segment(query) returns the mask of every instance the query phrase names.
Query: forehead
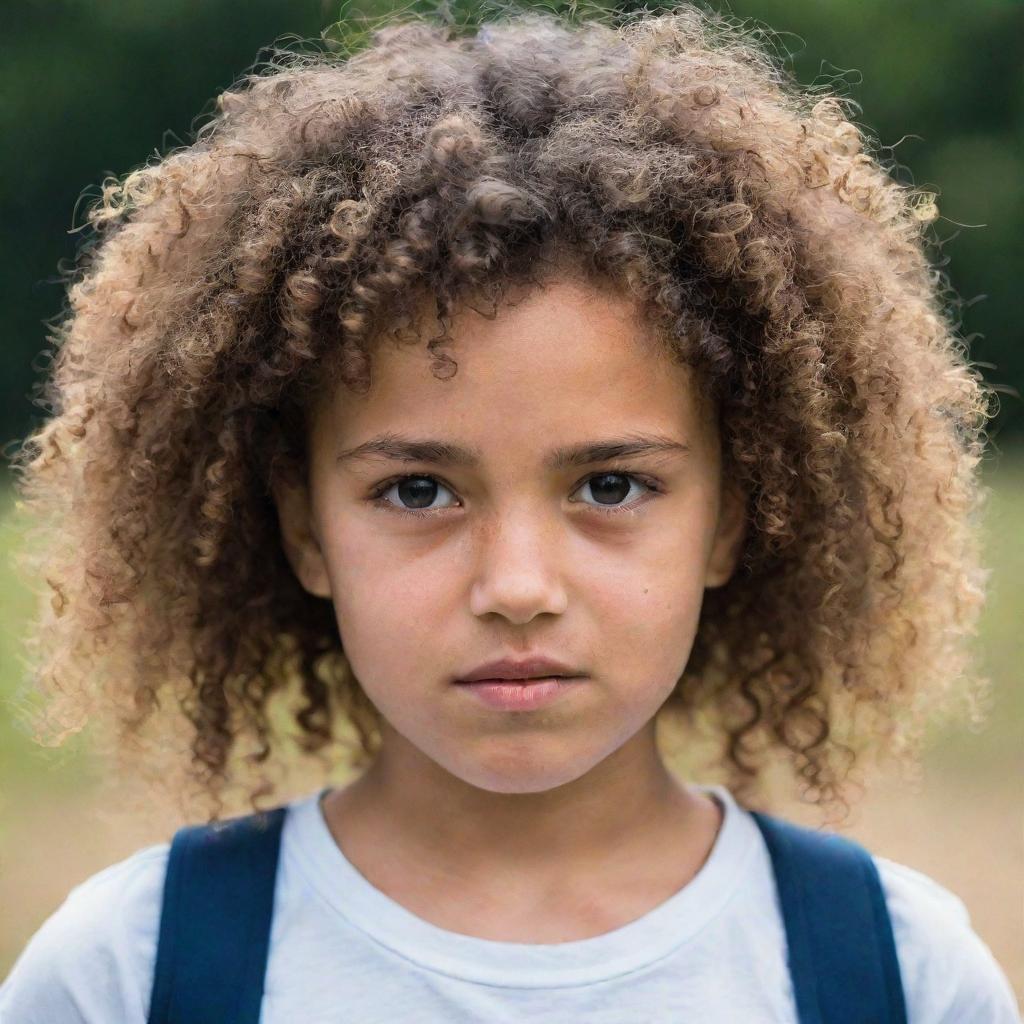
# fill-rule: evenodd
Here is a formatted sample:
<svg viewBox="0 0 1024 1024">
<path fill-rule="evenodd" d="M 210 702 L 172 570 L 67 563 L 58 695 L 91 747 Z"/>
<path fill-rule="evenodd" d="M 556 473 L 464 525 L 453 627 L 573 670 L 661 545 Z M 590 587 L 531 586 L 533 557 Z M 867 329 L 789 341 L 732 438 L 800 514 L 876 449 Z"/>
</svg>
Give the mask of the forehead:
<svg viewBox="0 0 1024 1024">
<path fill-rule="evenodd" d="M 487 305 L 464 303 L 454 311 L 445 341 L 438 349 L 458 364 L 454 376 L 438 377 L 430 370 L 439 355 L 427 350 L 426 341 L 442 332 L 432 303 L 424 302 L 414 323 L 400 341 L 384 334 L 373 351 L 370 389 L 361 395 L 340 387 L 326 395 L 323 420 L 334 439 L 357 445 L 374 433 L 390 430 L 439 433 L 477 443 L 513 434 L 526 444 L 544 439 L 545 450 L 554 434 L 563 440 L 581 432 L 586 434 L 641 431 L 694 435 L 704 430 L 710 412 L 692 369 L 673 360 L 630 296 L 574 277 L 556 277 L 543 285 L 512 289 L 490 318 Z"/>
</svg>

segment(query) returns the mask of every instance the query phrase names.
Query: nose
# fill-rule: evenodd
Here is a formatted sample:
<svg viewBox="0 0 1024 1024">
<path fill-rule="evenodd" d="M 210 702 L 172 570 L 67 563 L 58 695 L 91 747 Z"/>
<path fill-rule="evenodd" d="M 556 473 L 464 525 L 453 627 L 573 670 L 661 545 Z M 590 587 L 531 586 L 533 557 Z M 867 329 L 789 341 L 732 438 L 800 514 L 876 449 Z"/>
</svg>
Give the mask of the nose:
<svg viewBox="0 0 1024 1024">
<path fill-rule="evenodd" d="M 470 595 L 471 611 L 476 616 L 498 614 L 514 623 L 522 624 L 543 613 L 561 614 L 567 606 L 567 596 L 563 580 L 560 559 L 564 552 L 564 542 L 554 525 L 538 512 L 525 508 L 513 514 L 496 514 L 488 524 L 482 526 L 477 538 L 476 571 Z"/>
</svg>

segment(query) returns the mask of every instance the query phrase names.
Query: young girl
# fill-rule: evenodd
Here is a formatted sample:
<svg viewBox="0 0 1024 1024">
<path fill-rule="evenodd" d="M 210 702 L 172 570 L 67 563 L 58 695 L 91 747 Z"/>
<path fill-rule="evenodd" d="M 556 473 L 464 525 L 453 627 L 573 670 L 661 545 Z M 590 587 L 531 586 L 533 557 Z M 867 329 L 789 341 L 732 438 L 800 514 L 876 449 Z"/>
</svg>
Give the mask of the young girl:
<svg viewBox="0 0 1024 1024">
<path fill-rule="evenodd" d="M 466 1021 L 1007 1023 L 1021 1020 L 1009 984 L 953 892 L 832 832 L 800 827 L 757 808 L 770 758 L 781 753 L 812 803 L 834 809 L 856 758 L 873 744 L 913 753 L 927 709 L 951 703 L 964 677 L 986 576 L 978 564 L 979 478 L 989 398 L 940 304 L 940 278 L 924 254 L 933 203 L 889 177 L 835 97 L 802 91 L 743 26 L 685 4 L 668 13 L 576 19 L 522 11 L 463 33 L 442 19 L 412 18 L 379 28 L 360 52 L 289 54 L 228 92 L 192 143 L 108 186 L 90 216 L 99 237 L 72 288 L 47 397 L 53 413 L 20 453 L 22 499 L 47 524 L 38 572 L 53 592 L 37 625 L 38 675 L 56 729 L 114 721 L 123 770 L 149 780 L 170 772 L 180 751 L 156 723 L 189 723 L 188 781 L 212 801 L 205 819 L 78 885 L 30 941 L 0 991 L 3 1024 Z M 713 736 L 728 783 L 683 781 L 666 766 L 656 736 L 669 715 L 687 737 Z M 300 752 L 330 762 L 354 735 L 353 779 L 285 800 L 273 775 Z M 220 821 L 231 786 L 249 794 L 248 812 Z"/>
</svg>

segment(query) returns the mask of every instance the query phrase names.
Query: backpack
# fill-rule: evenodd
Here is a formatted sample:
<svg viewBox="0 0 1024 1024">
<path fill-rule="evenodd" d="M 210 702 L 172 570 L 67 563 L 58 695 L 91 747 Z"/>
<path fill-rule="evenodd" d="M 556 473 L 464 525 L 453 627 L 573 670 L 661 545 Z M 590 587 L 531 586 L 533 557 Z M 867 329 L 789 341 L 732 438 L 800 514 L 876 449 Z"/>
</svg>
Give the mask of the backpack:
<svg viewBox="0 0 1024 1024">
<path fill-rule="evenodd" d="M 148 1024 L 259 1024 L 280 842 L 286 806 L 205 825 L 186 826 L 174 833 L 165 876 L 154 979 Z M 814 830 L 752 810 L 770 853 L 787 938 L 787 957 L 800 1024 L 908 1024 L 891 922 L 876 866 L 866 848 L 833 832 Z"/>
</svg>

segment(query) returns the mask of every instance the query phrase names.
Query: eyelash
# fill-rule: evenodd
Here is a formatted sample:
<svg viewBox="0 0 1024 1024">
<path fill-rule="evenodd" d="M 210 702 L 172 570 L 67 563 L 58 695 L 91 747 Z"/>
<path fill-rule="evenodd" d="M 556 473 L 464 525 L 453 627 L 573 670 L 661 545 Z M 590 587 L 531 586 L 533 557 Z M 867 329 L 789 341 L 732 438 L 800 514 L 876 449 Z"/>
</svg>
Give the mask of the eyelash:
<svg viewBox="0 0 1024 1024">
<path fill-rule="evenodd" d="M 414 473 L 392 477 L 376 486 L 368 497 L 374 504 L 387 510 L 422 518 L 431 517 L 447 511 L 447 509 L 435 509 L 431 510 L 403 508 L 385 499 L 382 495 L 393 486 L 409 479 L 428 479 L 437 481 L 454 493 L 454 489 L 442 479 L 432 474 Z M 648 489 L 648 493 L 626 505 L 604 508 L 594 505 L 588 506 L 606 515 L 615 515 L 636 510 L 638 506 L 646 502 L 650 494 L 662 494 L 660 482 L 652 478 L 630 472 L 623 468 L 613 466 L 589 475 L 581 481 L 576 490 L 581 489 L 591 480 L 601 476 L 612 475 L 620 475 L 636 481 Z"/>
</svg>

